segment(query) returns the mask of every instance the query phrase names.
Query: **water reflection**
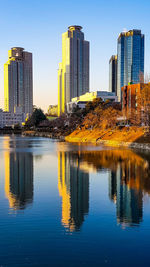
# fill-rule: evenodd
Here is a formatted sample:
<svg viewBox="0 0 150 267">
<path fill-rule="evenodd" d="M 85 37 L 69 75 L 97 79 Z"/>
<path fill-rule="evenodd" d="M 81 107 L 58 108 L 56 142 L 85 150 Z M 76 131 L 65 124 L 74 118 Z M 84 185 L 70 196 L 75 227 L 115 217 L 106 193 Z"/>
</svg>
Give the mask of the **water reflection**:
<svg viewBox="0 0 150 267">
<path fill-rule="evenodd" d="M 5 194 L 9 202 L 9 207 L 14 210 L 25 209 L 27 205 L 31 204 L 33 200 L 33 157 L 32 153 L 22 152 L 13 152 L 6 151 L 4 152 L 5 168 Z M 9 147 L 9 138 L 5 143 L 5 147 Z"/>
<path fill-rule="evenodd" d="M 149 162 L 149 159 L 143 155 L 137 154 L 129 150 L 104 150 L 100 151 L 77 151 L 59 152 L 58 155 L 59 168 L 58 173 L 58 184 L 59 192 L 62 197 L 62 224 L 67 227 L 72 231 L 78 229 L 84 220 L 84 215 L 88 213 L 89 207 L 89 172 L 100 172 L 108 169 L 109 177 L 109 186 L 108 191 L 109 197 L 116 205 L 117 222 L 123 226 L 123 227 L 139 225 L 142 220 L 143 214 L 143 198 L 146 194 L 150 194 Z"/>
<path fill-rule="evenodd" d="M 89 173 L 87 173 L 83 172 L 80 168 L 80 157 L 77 153 L 63 152 L 59 152 L 58 155 L 58 185 L 59 193 L 62 198 L 62 224 L 71 231 L 79 230 L 84 220 L 84 215 L 88 214 L 89 208 Z"/>
<path fill-rule="evenodd" d="M 111 172 L 109 179 L 109 196 L 111 200 L 113 200 L 116 205 L 117 213 L 117 219 L 118 223 L 120 223 L 124 226 L 133 226 L 138 224 L 142 221 L 143 211 L 143 194 L 141 189 L 139 188 L 138 190 L 129 186 L 128 185 L 123 179 L 124 175 L 123 177 L 122 171 L 123 172 L 122 168 L 118 168 L 116 172 Z"/>
</svg>

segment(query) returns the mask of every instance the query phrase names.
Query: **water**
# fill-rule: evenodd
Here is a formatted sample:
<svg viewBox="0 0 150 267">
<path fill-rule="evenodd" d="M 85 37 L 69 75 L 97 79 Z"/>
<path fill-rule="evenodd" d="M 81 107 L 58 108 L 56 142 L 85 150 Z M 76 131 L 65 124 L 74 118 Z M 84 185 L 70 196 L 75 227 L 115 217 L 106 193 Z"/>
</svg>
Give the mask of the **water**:
<svg viewBox="0 0 150 267">
<path fill-rule="evenodd" d="M 128 150 L 110 149 L 98 146 L 86 145 L 74 145 L 56 142 L 49 139 L 8 136 L 0 136 L 0 266 L 22 267 L 35 266 L 130 266 L 150 266 L 149 246 L 150 242 L 150 160 L 149 154 Z"/>
</svg>

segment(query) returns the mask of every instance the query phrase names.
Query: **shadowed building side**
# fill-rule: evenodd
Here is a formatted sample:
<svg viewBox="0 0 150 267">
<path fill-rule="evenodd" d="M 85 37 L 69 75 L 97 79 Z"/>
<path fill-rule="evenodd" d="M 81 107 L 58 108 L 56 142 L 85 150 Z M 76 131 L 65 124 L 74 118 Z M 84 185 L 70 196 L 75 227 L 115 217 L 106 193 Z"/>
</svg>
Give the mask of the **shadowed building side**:
<svg viewBox="0 0 150 267">
<path fill-rule="evenodd" d="M 114 55 L 110 58 L 109 63 L 109 90 L 110 92 L 114 92 L 116 96 L 117 94 L 117 56 Z"/>
</svg>

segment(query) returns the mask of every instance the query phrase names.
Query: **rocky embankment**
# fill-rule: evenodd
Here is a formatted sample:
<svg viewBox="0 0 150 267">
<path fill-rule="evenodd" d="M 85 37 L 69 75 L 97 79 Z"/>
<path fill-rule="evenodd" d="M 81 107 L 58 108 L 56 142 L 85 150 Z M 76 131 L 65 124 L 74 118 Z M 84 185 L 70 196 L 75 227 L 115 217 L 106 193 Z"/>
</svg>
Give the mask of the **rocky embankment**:
<svg viewBox="0 0 150 267">
<path fill-rule="evenodd" d="M 130 127 L 124 127 L 120 129 L 119 127 L 114 129 L 101 130 L 97 129 L 91 130 L 80 130 L 78 129 L 74 131 L 69 135 L 67 136 L 63 136 L 60 134 L 56 133 L 32 131 L 25 131 L 22 133 L 24 136 L 43 137 L 55 139 L 57 139 L 61 141 L 72 142 L 81 143 L 85 143 L 102 144 L 106 146 L 117 147 L 126 147 L 138 149 L 150 150 L 150 134 L 145 132 L 145 129 L 141 127 L 142 128 Z"/>
<path fill-rule="evenodd" d="M 91 142 L 95 144 L 102 144 L 107 146 L 116 147 L 127 147 L 141 149 L 145 149 L 150 150 L 150 134 L 145 132 L 145 129 L 141 127 L 142 128 L 132 127 L 125 127 L 119 128 L 121 127 L 115 127 L 115 129 L 99 130 L 100 129 L 88 130 L 82 130 L 78 129 L 69 135 L 65 137 L 65 141 L 70 142 L 79 142 L 83 143 L 87 142 Z"/>
</svg>

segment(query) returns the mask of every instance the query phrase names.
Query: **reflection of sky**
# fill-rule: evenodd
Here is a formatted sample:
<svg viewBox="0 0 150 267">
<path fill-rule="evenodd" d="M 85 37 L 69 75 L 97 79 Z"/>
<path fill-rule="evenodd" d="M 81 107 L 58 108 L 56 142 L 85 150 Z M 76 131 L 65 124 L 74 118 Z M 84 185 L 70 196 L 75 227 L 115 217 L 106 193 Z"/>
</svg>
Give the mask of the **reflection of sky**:
<svg viewBox="0 0 150 267">
<path fill-rule="evenodd" d="M 42 266 L 51 263 L 52 266 L 58 266 L 62 262 L 67 266 L 82 266 L 83 262 L 88 266 L 103 266 L 107 262 L 112 266 L 135 266 L 139 263 L 139 266 L 149 266 L 148 244 L 150 235 L 149 219 L 150 221 L 149 205 L 149 201 L 144 202 L 143 220 L 139 227 L 123 228 L 117 225 L 116 216 L 116 204 L 109 199 L 109 191 L 108 193 L 109 183 L 110 171 L 102 169 L 102 171 L 96 172 L 89 168 L 89 211 L 79 232 L 68 233 L 61 223 L 62 215 L 62 201 L 58 191 L 58 163 L 56 155 L 50 152 L 56 149 L 55 143 L 51 143 L 49 139 L 39 139 L 39 153 L 33 153 L 34 171 L 34 197 L 32 207 L 26 207 L 23 212 L 16 214 L 9 213 L 8 201 L 4 193 L 4 162 L 3 153 L 0 152 L 0 158 L 1 162 L 0 169 L 0 237 L 0 250 L 1 265 L 12 266 L 14 262 L 20 267 L 23 261 L 27 267 L 29 263 L 33 263 L 37 266 Z M 41 155 L 41 158 L 36 159 L 36 155 Z"/>
</svg>

